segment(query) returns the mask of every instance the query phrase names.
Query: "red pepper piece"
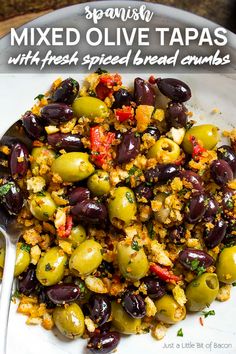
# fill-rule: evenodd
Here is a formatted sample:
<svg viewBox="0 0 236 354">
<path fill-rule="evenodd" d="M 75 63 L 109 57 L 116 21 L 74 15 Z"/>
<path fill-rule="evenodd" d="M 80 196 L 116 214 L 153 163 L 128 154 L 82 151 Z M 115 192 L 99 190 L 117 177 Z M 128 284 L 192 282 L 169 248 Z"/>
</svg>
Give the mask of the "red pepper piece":
<svg viewBox="0 0 236 354">
<path fill-rule="evenodd" d="M 150 84 L 154 84 L 152 85 L 156 84 L 156 80 L 154 76 L 152 74 L 149 78 L 149 80 L 148 80 Z"/>
<path fill-rule="evenodd" d="M 103 165 L 108 163 L 112 160 L 111 149 L 111 145 L 113 141 L 115 138 L 115 133 L 110 133 L 112 132 L 105 133 L 103 128 L 100 126 L 95 126 L 90 129 L 90 140 L 91 144 L 92 158 L 94 162 L 98 167 L 102 167 Z"/>
<path fill-rule="evenodd" d="M 123 122 L 129 120 L 133 120 L 134 118 L 134 111 L 132 107 L 130 106 L 123 106 L 123 108 L 119 109 L 115 109 L 115 113 L 116 117 L 119 122 Z"/>
<path fill-rule="evenodd" d="M 175 283 L 181 280 L 181 277 L 179 276 L 174 275 L 173 273 L 166 268 L 164 268 L 156 264 L 151 264 L 150 267 L 150 271 L 154 273 L 161 279 L 167 282 L 173 282 Z"/>
<path fill-rule="evenodd" d="M 58 229 L 58 236 L 61 238 L 68 238 L 70 236 L 73 224 L 72 218 L 73 217 L 69 215 L 66 217 L 66 221 L 65 225 L 60 226 Z"/>
<path fill-rule="evenodd" d="M 199 144 L 197 140 L 194 136 L 190 136 L 189 139 L 192 144 L 193 148 L 192 156 L 194 159 L 198 159 L 203 155 L 201 154 L 207 150 L 203 147 L 203 146 Z"/>
<path fill-rule="evenodd" d="M 115 86 L 122 85 L 121 76 L 118 74 L 107 74 L 105 73 L 100 76 L 98 85 L 97 85 L 95 90 L 96 92 L 97 97 L 102 100 L 103 100 L 107 97 L 111 96 L 112 95 L 114 91 L 113 87 Z"/>
</svg>

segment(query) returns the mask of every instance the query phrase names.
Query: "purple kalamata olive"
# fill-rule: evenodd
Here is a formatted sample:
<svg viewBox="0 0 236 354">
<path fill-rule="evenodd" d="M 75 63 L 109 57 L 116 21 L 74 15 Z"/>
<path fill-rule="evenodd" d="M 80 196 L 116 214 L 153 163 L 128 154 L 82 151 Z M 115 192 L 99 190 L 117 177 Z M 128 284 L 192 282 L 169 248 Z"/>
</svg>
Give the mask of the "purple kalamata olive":
<svg viewBox="0 0 236 354">
<path fill-rule="evenodd" d="M 27 270 L 18 277 L 18 286 L 17 284 L 18 290 L 19 292 L 27 296 L 31 295 L 35 290 L 36 286 L 38 282 L 36 277 L 35 266 L 31 264 L 30 264 Z"/>
<path fill-rule="evenodd" d="M 29 159 L 29 154 L 27 149 L 25 145 L 21 143 L 17 143 L 12 147 L 9 164 L 12 178 L 16 179 L 19 178 L 23 178 L 26 174 L 28 169 Z"/>
<path fill-rule="evenodd" d="M 204 239 L 205 245 L 209 248 L 213 248 L 220 244 L 224 238 L 226 233 L 227 227 L 227 223 L 222 219 L 218 220 L 217 220 L 213 228 L 205 231 Z"/>
<path fill-rule="evenodd" d="M 217 149 L 217 154 L 219 159 L 224 160 L 229 164 L 233 172 L 234 176 L 236 175 L 236 155 L 232 148 L 231 147 L 227 145 L 223 145 Z"/>
<path fill-rule="evenodd" d="M 214 259 L 207 253 L 201 250 L 189 248 L 187 248 L 182 251 L 179 254 L 178 260 L 186 269 L 193 270 L 193 271 L 200 267 L 208 268 L 209 267 L 214 263 Z"/>
<path fill-rule="evenodd" d="M 224 160 L 220 159 L 222 160 L 215 160 L 211 163 L 210 167 L 210 171 L 212 179 L 218 184 L 220 185 L 224 185 L 226 184 L 233 179 L 233 172 L 229 164 L 229 163 Z"/>
<path fill-rule="evenodd" d="M 47 136 L 47 138 L 48 144 L 52 146 L 55 150 L 59 150 L 63 149 L 68 152 L 79 152 L 83 150 L 84 148 L 83 144 L 81 140 L 81 136 L 78 134 L 72 134 L 68 133 L 68 134 L 59 133 L 55 133 Z"/>
<path fill-rule="evenodd" d="M 43 303 L 45 304 L 47 309 L 52 309 L 56 307 L 56 304 L 55 304 L 51 301 L 47 295 L 47 287 L 40 286 L 38 290 L 38 297 L 39 303 Z"/>
<path fill-rule="evenodd" d="M 141 295 L 132 293 L 132 292 L 127 291 L 123 297 L 123 299 L 122 304 L 125 310 L 131 317 L 136 318 L 143 318 L 146 314 L 146 310 L 145 303 Z"/>
<path fill-rule="evenodd" d="M 57 284 L 50 287 L 48 287 L 46 293 L 51 302 L 52 302 L 57 305 L 72 302 L 78 300 L 80 296 L 80 291 L 79 287 L 73 284 Z"/>
<path fill-rule="evenodd" d="M 95 294 L 90 297 L 88 304 L 88 307 L 90 312 L 90 316 L 93 321 L 100 326 L 107 322 L 111 314 L 111 302 L 109 298 L 105 295 L 99 294 Z"/>
<path fill-rule="evenodd" d="M 184 104 L 177 102 L 170 102 L 167 107 L 166 112 L 166 121 L 170 129 L 172 127 L 177 128 L 181 128 L 186 127 L 187 123 L 187 109 L 184 105 Z"/>
<path fill-rule="evenodd" d="M 140 78 L 136 78 L 134 81 L 134 100 L 137 105 L 146 105 L 155 106 L 155 92 L 152 86 L 149 82 L 144 80 Z"/>
<path fill-rule="evenodd" d="M 72 104 L 78 94 L 79 90 L 79 83 L 75 80 L 71 78 L 67 78 L 67 79 L 62 81 L 53 93 L 51 98 L 53 102 L 60 103 L 64 103 L 69 105 Z"/>
<path fill-rule="evenodd" d="M 84 187 L 76 187 L 76 188 L 71 190 L 68 196 L 69 203 L 70 205 L 74 205 L 86 199 L 90 199 L 90 192 L 88 188 Z"/>
<path fill-rule="evenodd" d="M 233 209 L 234 207 L 234 201 L 232 197 L 236 194 L 236 191 L 226 186 L 224 186 L 222 190 L 222 195 L 221 206 L 224 212 L 225 211 L 229 211 Z"/>
<path fill-rule="evenodd" d="M 206 198 L 204 194 L 197 194 L 199 195 L 194 195 L 190 200 L 189 205 L 187 209 L 186 218 L 189 223 L 195 223 L 201 219 L 204 215 L 206 211 Z"/>
<path fill-rule="evenodd" d="M 175 177 L 179 176 L 180 171 L 178 166 L 174 164 L 158 164 L 153 168 L 146 170 L 144 174 L 145 176 L 146 182 L 152 183 L 154 182 L 165 183 L 169 180 L 174 178 Z"/>
<path fill-rule="evenodd" d="M 87 348 L 91 353 L 96 354 L 106 354 L 110 353 L 118 346 L 120 339 L 120 335 L 118 332 L 112 331 L 111 332 L 93 335 L 88 342 L 87 347 Z"/>
<path fill-rule="evenodd" d="M 107 219 L 107 210 L 104 204 L 101 203 L 97 201 L 89 199 L 86 199 L 82 201 L 77 203 L 76 205 L 72 207 L 71 211 L 72 215 L 76 217 L 79 221 L 84 222 L 90 224 L 98 224 L 103 225 L 106 223 Z"/>
<path fill-rule="evenodd" d="M 178 102 L 184 102 L 190 99 L 191 97 L 191 91 L 188 85 L 182 81 L 177 79 L 171 78 L 167 78 L 161 79 L 161 78 L 156 80 L 157 85 L 161 93 L 172 100 Z"/>
<path fill-rule="evenodd" d="M 155 137 L 155 140 L 158 140 L 160 138 L 161 134 L 158 128 L 153 126 L 149 126 L 143 133 L 142 135 L 146 134 L 150 134 L 154 139 Z"/>
<path fill-rule="evenodd" d="M 98 271 L 105 276 L 107 276 L 109 274 L 114 274 L 115 270 L 115 269 L 112 262 L 108 262 L 104 260 L 103 260 L 100 266 L 98 267 Z"/>
<path fill-rule="evenodd" d="M 1 203 L 11 216 L 12 215 L 18 215 L 21 210 L 23 206 L 24 202 L 23 194 L 21 190 L 17 184 L 13 181 L 12 180 L 7 182 L 0 186 L 0 201 Z"/>
<path fill-rule="evenodd" d="M 225 236 L 223 240 L 222 239 L 222 243 L 227 244 L 233 245 L 236 244 L 236 219 L 231 219 L 228 223 Z"/>
<path fill-rule="evenodd" d="M 175 244 L 182 244 L 181 239 L 184 239 L 185 231 L 184 227 L 180 225 L 176 226 L 171 227 L 173 228 L 168 229 L 168 239 Z"/>
<path fill-rule="evenodd" d="M 110 321 L 108 322 L 107 322 L 100 326 L 98 328 L 101 334 L 104 334 L 110 332 L 112 326 L 112 322 Z"/>
<path fill-rule="evenodd" d="M 130 92 L 123 88 L 118 89 L 120 90 L 114 92 L 113 96 L 115 101 L 114 102 L 112 106 L 113 109 L 121 108 L 124 106 L 130 106 L 132 101 L 133 101 L 133 98 Z"/>
<path fill-rule="evenodd" d="M 133 132 L 126 132 L 128 133 L 124 133 L 120 143 L 117 148 L 117 163 L 119 164 L 126 163 L 133 159 L 139 154 L 140 150 L 140 137 L 138 136 Z"/>
<path fill-rule="evenodd" d="M 215 198 L 214 197 L 210 197 L 206 199 L 206 205 L 207 203 L 206 211 L 204 215 L 204 219 L 210 219 L 216 215 L 219 209 L 219 205 Z"/>
<path fill-rule="evenodd" d="M 154 277 L 148 276 L 141 280 L 144 284 L 146 287 L 147 294 L 150 298 L 155 299 L 159 299 L 165 295 L 166 293 L 166 287 L 164 282 L 160 279 Z"/>
<path fill-rule="evenodd" d="M 22 123 L 25 130 L 28 136 L 32 139 L 39 139 L 44 133 L 44 129 L 42 123 L 42 122 L 39 117 L 34 114 L 30 111 L 27 111 L 22 117 Z"/>
<path fill-rule="evenodd" d="M 66 122 L 73 118 L 73 110 L 67 105 L 63 103 L 52 103 L 45 106 L 41 109 L 41 117 L 43 121 L 47 124 L 52 125 L 57 125 L 61 123 Z"/>
<path fill-rule="evenodd" d="M 135 188 L 134 192 L 136 197 L 139 202 L 147 202 L 153 198 L 153 192 L 152 188 L 151 188 L 144 183 L 141 183 L 140 185 Z"/>
<path fill-rule="evenodd" d="M 190 170 L 182 170 L 180 176 L 183 180 L 183 177 L 187 182 L 191 183 L 192 187 L 191 189 L 193 194 L 194 193 L 203 192 L 203 183 L 201 177 L 196 173 Z"/>
</svg>

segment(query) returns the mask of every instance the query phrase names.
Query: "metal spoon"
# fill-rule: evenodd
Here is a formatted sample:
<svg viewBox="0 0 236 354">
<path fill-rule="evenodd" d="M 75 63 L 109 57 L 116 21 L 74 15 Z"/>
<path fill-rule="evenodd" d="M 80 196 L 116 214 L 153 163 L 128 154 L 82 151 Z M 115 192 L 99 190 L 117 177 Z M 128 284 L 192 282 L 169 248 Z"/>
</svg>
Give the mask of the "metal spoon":
<svg viewBox="0 0 236 354">
<path fill-rule="evenodd" d="M 7 334 L 9 314 L 11 298 L 11 294 L 14 276 L 14 272 L 16 253 L 16 246 L 20 236 L 23 230 L 21 225 L 17 224 L 15 217 L 10 215 L 6 212 L 2 206 L 0 206 L 0 232 L 4 236 L 6 249 L 5 256 L 4 268 L 0 298 L 0 327 L 1 331 L 0 342 L 0 354 L 6 354 L 7 338 Z M 21 142 L 25 144 L 30 150 L 32 142 L 26 135 L 24 131 L 21 127 L 21 121 L 19 120 L 9 128 L 0 141 L 0 145 L 4 145 L 13 146 L 17 142 Z M 10 171 L 6 168 L 0 165 L 0 177 L 5 177 L 10 175 Z"/>
</svg>

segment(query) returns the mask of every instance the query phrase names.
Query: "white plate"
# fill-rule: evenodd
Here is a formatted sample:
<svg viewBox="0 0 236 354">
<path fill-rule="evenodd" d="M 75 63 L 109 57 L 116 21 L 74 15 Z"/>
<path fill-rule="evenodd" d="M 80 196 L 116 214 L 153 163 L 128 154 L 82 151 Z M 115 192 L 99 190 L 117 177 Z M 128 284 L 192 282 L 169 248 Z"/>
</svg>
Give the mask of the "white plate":
<svg viewBox="0 0 236 354">
<path fill-rule="evenodd" d="M 153 339 L 151 335 L 127 336 L 122 338 L 117 350 L 117 354 L 129 354 L 133 351 L 137 354 L 155 354 L 159 353 L 168 354 L 173 354 L 173 350 L 178 354 L 189 353 L 212 353 L 231 354 L 236 353 L 236 331 L 235 327 L 236 309 L 235 303 L 236 290 L 234 287 L 230 300 L 224 303 L 214 302 L 210 308 L 215 310 L 216 315 L 204 319 L 204 327 L 199 324 L 199 314 L 188 315 L 186 320 L 169 328 L 166 338 L 159 342 Z M 218 74 L 212 75 L 194 74 L 196 75 L 180 74 L 175 76 L 187 82 L 192 90 L 192 98 L 188 106 L 194 113 L 193 118 L 202 123 L 211 122 L 217 125 L 222 129 L 231 129 L 235 122 L 235 89 L 236 75 L 222 75 Z M 25 326 L 25 317 L 16 313 L 16 306 L 12 305 L 9 325 L 8 346 L 8 354 L 42 354 L 43 352 L 53 354 L 66 354 L 85 353 L 86 341 L 80 339 L 72 341 L 59 339 L 53 332 L 47 331 L 38 326 Z M 58 75 L 41 75 L 26 75 L 1 74 L 0 79 L 0 97 L 1 117 L 0 136 L 5 132 L 7 128 L 19 118 L 28 109 L 33 105 L 34 97 L 46 90 Z M 81 9 L 81 6 L 64 9 L 54 12 L 33 22 L 34 25 L 41 25 L 45 22 L 48 26 L 57 18 L 64 19 L 68 16 L 72 16 Z M 175 18 L 185 24 L 186 13 L 175 9 L 162 6 L 156 6 L 160 15 L 168 20 Z M 210 22 L 188 13 L 188 22 L 207 26 Z M 135 74 L 123 76 L 125 83 L 131 84 Z M 183 328 L 184 337 L 177 337 L 177 330 Z M 220 114 L 212 114 L 213 108 L 219 108 Z M 81 81 L 84 76 L 72 75 L 76 79 Z M 0 49 L 6 44 L 0 41 Z M 148 77 L 149 73 L 144 73 L 142 77 Z M 63 74 L 64 79 L 67 74 Z"/>
</svg>

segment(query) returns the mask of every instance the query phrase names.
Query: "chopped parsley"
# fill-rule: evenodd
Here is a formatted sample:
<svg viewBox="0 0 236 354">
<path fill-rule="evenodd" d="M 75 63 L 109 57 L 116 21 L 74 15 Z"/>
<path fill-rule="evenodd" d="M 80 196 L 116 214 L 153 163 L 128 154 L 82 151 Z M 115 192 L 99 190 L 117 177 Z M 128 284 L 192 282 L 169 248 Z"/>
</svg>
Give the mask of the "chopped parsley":
<svg viewBox="0 0 236 354">
<path fill-rule="evenodd" d="M 131 246 L 132 249 L 136 251 L 139 251 L 141 248 L 136 240 L 133 240 Z"/>
<path fill-rule="evenodd" d="M 46 212 L 44 212 L 43 215 L 44 216 L 48 218 L 49 216 L 50 215 Z"/>
<path fill-rule="evenodd" d="M 177 333 L 177 336 L 182 337 L 183 337 L 183 332 L 182 328 L 180 328 Z"/>
<path fill-rule="evenodd" d="M 0 185 L 0 197 L 2 197 L 6 195 L 14 185 L 14 183 L 13 182 L 9 182 L 5 184 L 4 183 L 1 187 Z"/>
<path fill-rule="evenodd" d="M 20 296 L 20 294 L 18 290 L 15 290 L 13 294 L 12 292 L 11 299 L 12 302 L 15 298 L 19 298 Z"/>
<path fill-rule="evenodd" d="M 51 263 L 47 263 L 45 266 L 45 271 L 49 271 L 53 269 L 52 268 L 50 264 Z"/>
<path fill-rule="evenodd" d="M 190 262 L 191 269 L 192 271 L 196 271 L 198 275 L 199 275 L 203 274 L 206 270 L 207 269 L 203 266 L 201 266 L 199 260 L 195 259 L 194 260 Z"/>
<path fill-rule="evenodd" d="M 135 132 L 135 137 L 140 137 L 140 134 L 137 132 Z"/>
<path fill-rule="evenodd" d="M 41 191 L 37 193 L 37 196 L 45 196 L 45 193 L 42 191 Z"/>
<path fill-rule="evenodd" d="M 94 72 L 100 75 L 104 73 L 108 73 L 108 71 L 104 69 L 100 68 L 99 68 Z"/>
<path fill-rule="evenodd" d="M 30 245 L 24 244 L 22 244 L 20 248 L 22 250 L 26 250 L 24 251 L 30 252 L 31 248 Z"/>
<path fill-rule="evenodd" d="M 129 202 L 130 203 L 134 203 L 134 200 L 131 193 L 130 192 L 126 192 L 126 197 Z"/>
<path fill-rule="evenodd" d="M 150 238 L 153 239 L 154 239 L 155 233 L 155 232 L 153 228 L 153 223 L 151 222 L 149 222 L 147 226 L 148 233 Z"/>
<path fill-rule="evenodd" d="M 34 100 L 38 99 L 40 101 L 46 96 L 44 94 L 40 94 L 34 98 Z"/>
<path fill-rule="evenodd" d="M 75 79 L 71 79 L 71 82 L 74 87 L 75 87 L 79 84 L 78 83 Z"/>
<path fill-rule="evenodd" d="M 233 200 L 231 199 L 229 199 L 226 203 L 227 208 L 229 209 L 233 209 L 234 205 Z"/>
<path fill-rule="evenodd" d="M 178 192 L 178 195 L 182 196 L 186 194 L 188 191 L 188 189 L 186 188 L 184 188 Z"/>
<path fill-rule="evenodd" d="M 208 311 L 202 311 L 202 315 L 206 318 L 209 316 L 214 316 L 215 315 L 215 311 L 214 310 L 210 310 Z"/>
<path fill-rule="evenodd" d="M 236 282 L 232 283 L 232 286 L 235 287 L 236 287 Z"/>
<path fill-rule="evenodd" d="M 96 95 L 95 91 L 91 90 L 89 90 L 88 93 L 90 97 L 96 97 Z"/>
</svg>

